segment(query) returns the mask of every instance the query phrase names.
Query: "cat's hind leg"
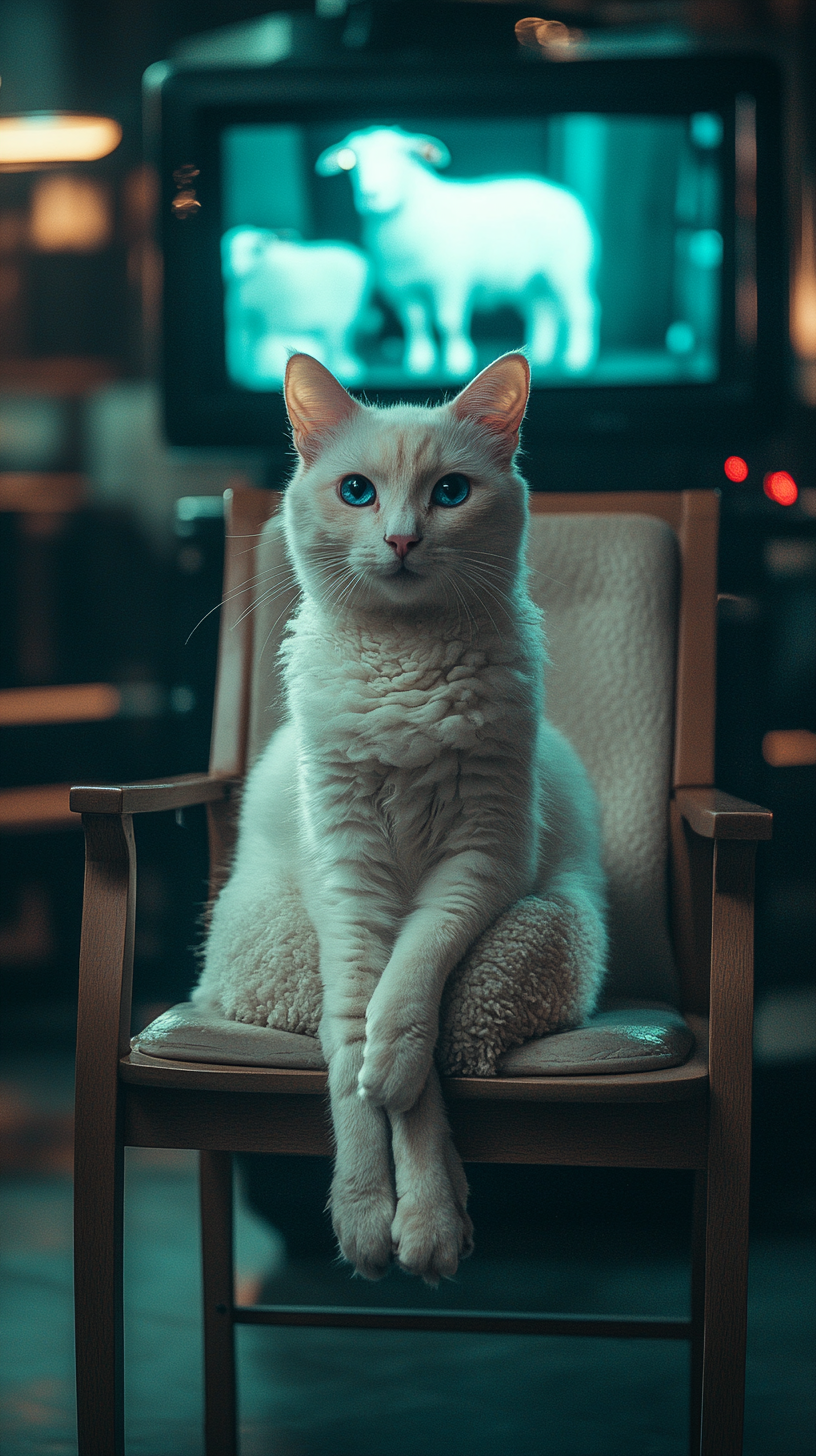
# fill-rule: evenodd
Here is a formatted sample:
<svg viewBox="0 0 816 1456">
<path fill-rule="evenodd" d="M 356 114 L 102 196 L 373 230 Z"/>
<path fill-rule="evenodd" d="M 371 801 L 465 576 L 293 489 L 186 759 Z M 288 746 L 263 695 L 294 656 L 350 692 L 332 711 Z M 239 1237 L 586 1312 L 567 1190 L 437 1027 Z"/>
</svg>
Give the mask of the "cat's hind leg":
<svg viewBox="0 0 816 1456">
<path fill-rule="evenodd" d="M 391 1232 L 395 1258 L 402 1268 L 435 1287 L 441 1278 L 452 1278 L 456 1272 L 459 1260 L 473 1252 L 473 1227 L 466 1209 L 468 1190 L 463 1167 L 451 1136 L 437 1071 L 432 1067 L 422 1094 L 409 1111 L 390 1114 L 397 1199 L 397 1204 Z"/>
</svg>

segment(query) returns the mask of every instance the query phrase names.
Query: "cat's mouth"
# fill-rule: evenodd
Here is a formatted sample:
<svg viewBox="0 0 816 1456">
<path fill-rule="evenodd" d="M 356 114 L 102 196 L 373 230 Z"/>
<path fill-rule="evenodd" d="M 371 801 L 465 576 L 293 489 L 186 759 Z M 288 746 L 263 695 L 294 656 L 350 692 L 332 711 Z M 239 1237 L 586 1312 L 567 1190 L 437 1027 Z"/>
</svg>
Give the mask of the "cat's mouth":
<svg viewBox="0 0 816 1456">
<path fill-rule="evenodd" d="M 384 575 L 387 580 L 391 581 L 398 580 L 405 581 L 406 579 L 419 580 L 422 574 L 409 564 L 407 558 L 399 561 L 395 561 Z"/>
</svg>

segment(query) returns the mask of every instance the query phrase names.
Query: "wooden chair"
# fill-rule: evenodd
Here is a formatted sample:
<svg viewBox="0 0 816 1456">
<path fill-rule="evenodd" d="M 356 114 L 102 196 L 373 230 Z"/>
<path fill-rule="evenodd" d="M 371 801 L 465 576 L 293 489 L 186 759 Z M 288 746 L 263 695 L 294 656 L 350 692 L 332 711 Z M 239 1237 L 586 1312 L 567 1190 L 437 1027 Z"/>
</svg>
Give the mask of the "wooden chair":
<svg viewBox="0 0 816 1456">
<path fill-rule="evenodd" d="M 354 1309 L 235 1308 L 233 1292 L 231 1154 L 238 1151 L 316 1155 L 330 1152 L 323 1072 L 161 1060 L 131 1050 L 130 1021 L 136 867 L 132 815 L 207 804 L 214 890 L 220 882 L 234 836 L 233 795 L 245 772 L 248 739 L 263 737 L 263 708 L 250 700 L 256 540 L 280 498 L 274 493 L 243 489 L 228 493 L 225 592 L 210 772 L 156 783 L 73 788 L 71 803 L 83 816 L 87 847 L 76 1079 L 76 1331 L 80 1456 L 112 1456 L 123 1451 L 122 1222 L 124 1146 L 200 1149 L 206 1387 L 207 1456 L 228 1456 L 236 1451 L 235 1323 L 599 1335 L 691 1341 L 691 1451 L 694 1456 L 738 1456 L 742 1449 L 747 1262 L 752 1003 L 753 870 L 756 840 L 770 838 L 771 814 L 713 789 L 717 502 L 714 493 L 532 496 L 534 518 L 587 513 L 655 517 L 673 529 L 679 553 L 673 756 L 669 783 L 671 920 L 681 1008 L 696 1035 L 696 1050 L 684 1064 L 664 1070 L 602 1075 L 447 1079 L 445 1087 L 455 1139 L 465 1161 L 690 1169 L 695 1175 L 690 1321 Z"/>
</svg>

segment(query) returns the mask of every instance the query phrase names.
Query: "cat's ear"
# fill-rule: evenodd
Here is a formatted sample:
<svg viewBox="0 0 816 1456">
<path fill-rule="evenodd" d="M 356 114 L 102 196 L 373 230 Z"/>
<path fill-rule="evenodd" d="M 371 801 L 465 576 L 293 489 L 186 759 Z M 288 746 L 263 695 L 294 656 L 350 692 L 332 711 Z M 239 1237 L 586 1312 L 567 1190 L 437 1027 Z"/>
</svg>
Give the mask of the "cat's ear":
<svg viewBox="0 0 816 1456">
<path fill-rule="evenodd" d="M 447 406 L 455 416 L 483 425 L 512 455 L 518 445 L 519 431 L 526 408 L 530 389 L 530 370 L 526 358 L 521 353 L 508 353 L 487 367 Z"/>
<path fill-rule="evenodd" d="M 295 446 L 306 464 L 312 463 L 319 452 L 321 440 L 324 435 L 358 413 L 361 407 L 346 391 L 329 370 L 308 354 L 296 353 L 289 358 L 285 372 L 284 395 L 287 411 L 292 427 Z"/>
</svg>

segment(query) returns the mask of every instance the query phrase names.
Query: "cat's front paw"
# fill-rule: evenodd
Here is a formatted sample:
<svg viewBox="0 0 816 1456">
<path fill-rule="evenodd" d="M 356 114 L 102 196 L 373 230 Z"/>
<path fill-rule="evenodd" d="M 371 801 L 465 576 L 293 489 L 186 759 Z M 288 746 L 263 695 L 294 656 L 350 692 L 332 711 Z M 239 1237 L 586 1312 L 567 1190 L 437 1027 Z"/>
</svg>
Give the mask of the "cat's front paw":
<svg viewBox="0 0 816 1456">
<path fill-rule="evenodd" d="M 404 1027 L 396 1018 L 380 1016 L 367 1020 L 362 1066 L 358 1078 L 359 1095 L 393 1113 L 409 1111 L 417 1101 L 425 1085 L 433 1058 L 434 1035 L 413 1023 Z"/>
<path fill-rule="evenodd" d="M 395 1207 L 395 1194 L 390 1182 L 371 1187 L 362 1187 L 335 1176 L 331 1190 L 330 1203 L 333 1227 L 342 1255 L 353 1267 L 356 1273 L 369 1280 L 378 1280 L 388 1272 L 392 1257 L 392 1229 Z"/>
<path fill-rule="evenodd" d="M 451 1190 L 432 1199 L 407 1193 L 399 1199 L 392 1227 L 393 1252 L 398 1264 L 407 1272 L 418 1276 L 434 1288 L 442 1278 L 454 1278 L 460 1259 L 468 1256 L 473 1251 L 473 1225 L 464 1206 Z"/>
</svg>

